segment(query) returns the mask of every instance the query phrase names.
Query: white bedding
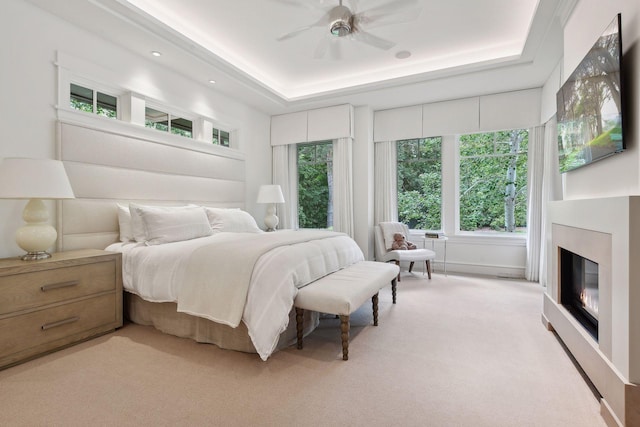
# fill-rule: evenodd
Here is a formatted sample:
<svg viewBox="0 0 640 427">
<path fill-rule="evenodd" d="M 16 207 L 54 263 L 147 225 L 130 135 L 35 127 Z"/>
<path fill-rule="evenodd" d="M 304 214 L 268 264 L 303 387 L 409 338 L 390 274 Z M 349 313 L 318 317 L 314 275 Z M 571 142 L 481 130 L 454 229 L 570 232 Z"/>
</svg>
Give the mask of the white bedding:
<svg viewBox="0 0 640 427">
<path fill-rule="evenodd" d="M 326 232 L 326 238 L 276 247 L 258 258 L 251 275 L 242 320 L 246 325 L 255 348 L 262 359 L 266 360 L 276 347 L 280 333 L 287 327 L 297 288 L 325 275 L 364 259 L 362 252 L 353 240 L 347 236 L 339 233 Z M 179 302 L 184 287 L 178 278 L 185 277 L 185 269 L 192 254 L 200 248 L 217 242 L 221 243 L 228 239 L 230 233 L 217 233 L 211 236 L 185 241 L 152 246 L 136 243 L 120 243 L 109 246 L 107 250 L 123 252 L 123 283 L 126 290 L 152 302 Z M 285 231 L 276 234 L 290 233 L 297 238 L 306 231 Z M 228 254 L 228 259 L 243 259 L 241 254 Z M 222 279 L 212 273 L 211 286 Z"/>
</svg>

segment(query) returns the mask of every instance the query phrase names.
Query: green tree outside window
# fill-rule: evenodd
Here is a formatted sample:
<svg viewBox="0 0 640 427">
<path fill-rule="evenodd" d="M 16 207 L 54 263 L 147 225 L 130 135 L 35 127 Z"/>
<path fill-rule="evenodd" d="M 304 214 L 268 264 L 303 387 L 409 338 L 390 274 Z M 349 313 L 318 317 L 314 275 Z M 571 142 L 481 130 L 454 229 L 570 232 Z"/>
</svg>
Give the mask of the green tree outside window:
<svg viewBox="0 0 640 427">
<path fill-rule="evenodd" d="M 397 141 L 398 219 L 413 229 L 440 230 L 441 226 L 442 178 L 441 145 L 442 141 L 440 137 Z"/>
</svg>

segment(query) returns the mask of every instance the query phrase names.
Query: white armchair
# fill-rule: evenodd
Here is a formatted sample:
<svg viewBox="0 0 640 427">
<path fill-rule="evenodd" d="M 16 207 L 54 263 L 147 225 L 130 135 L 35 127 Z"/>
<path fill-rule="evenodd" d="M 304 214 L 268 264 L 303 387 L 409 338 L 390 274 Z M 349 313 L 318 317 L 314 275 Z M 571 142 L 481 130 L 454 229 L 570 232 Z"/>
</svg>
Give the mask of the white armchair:
<svg viewBox="0 0 640 427">
<path fill-rule="evenodd" d="M 431 279 L 431 260 L 434 260 L 436 255 L 434 251 L 427 249 L 403 250 L 388 250 L 385 244 L 385 239 L 383 231 L 380 225 L 375 226 L 375 257 L 377 261 L 384 262 L 394 261 L 399 267 L 401 262 L 410 262 L 409 269 L 410 273 L 416 261 L 425 262 L 426 269 L 428 274 L 428 278 Z M 409 233 L 408 227 L 404 224 L 396 222 L 394 226 L 402 229 L 404 234 L 408 239 Z M 400 281 L 400 272 L 398 275 L 398 281 Z"/>
</svg>

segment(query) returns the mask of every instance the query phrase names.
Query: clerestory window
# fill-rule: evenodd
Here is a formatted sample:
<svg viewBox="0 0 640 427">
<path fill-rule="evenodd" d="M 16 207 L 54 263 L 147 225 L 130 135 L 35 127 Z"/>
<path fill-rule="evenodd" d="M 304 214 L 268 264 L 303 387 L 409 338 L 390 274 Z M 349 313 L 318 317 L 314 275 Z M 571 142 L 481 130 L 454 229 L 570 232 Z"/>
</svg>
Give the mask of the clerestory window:
<svg viewBox="0 0 640 427">
<path fill-rule="evenodd" d="M 118 101 L 117 97 L 86 87 L 71 83 L 70 86 L 70 106 L 74 109 L 90 113 L 95 113 L 101 116 L 116 119 L 117 117 Z"/>
</svg>

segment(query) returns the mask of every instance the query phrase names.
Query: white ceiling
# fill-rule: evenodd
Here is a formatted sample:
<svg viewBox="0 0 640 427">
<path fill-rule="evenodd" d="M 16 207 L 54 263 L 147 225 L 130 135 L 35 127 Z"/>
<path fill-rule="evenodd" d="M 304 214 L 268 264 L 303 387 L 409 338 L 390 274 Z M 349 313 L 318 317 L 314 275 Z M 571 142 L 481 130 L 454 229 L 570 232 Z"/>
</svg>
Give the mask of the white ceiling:
<svg viewBox="0 0 640 427">
<path fill-rule="evenodd" d="M 393 42 L 393 48 L 383 50 L 349 37 L 337 38 L 329 33 L 328 24 L 319 25 L 280 42 L 280 36 L 318 21 L 340 1 L 333 0 L 30 0 L 35 4 L 75 24 L 100 34 L 142 55 L 150 56 L 152 49 L 164 54 L 155 60 L 203 84 L 215 79 L 215 89 L 235 97 L 271 114 L 344 102 L 370 105 L 375 109 L 541 86 L 563 55 L 561 27 L 577 0 L 344 0 L 344 5 L 367 16 L 376 17 L 376 8 L 382 7 L 386 13 L 368 27 L 361 25 L 371 35 Z M 316 50 L 321 43 L 328 49 L 321 59 Z M 408 58 L 398 59 L 395 54 L 404 51 L 412 53 Z"/>
</svg>

